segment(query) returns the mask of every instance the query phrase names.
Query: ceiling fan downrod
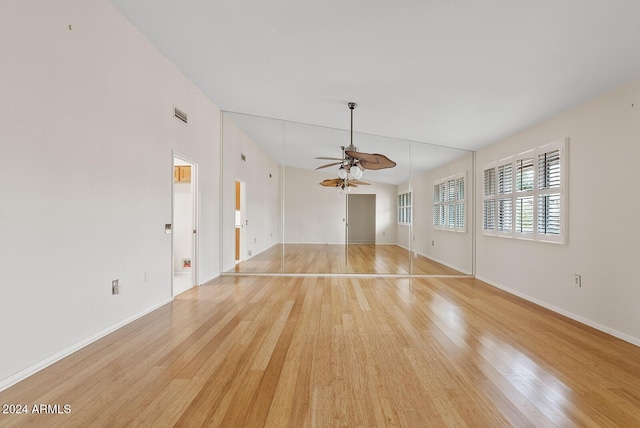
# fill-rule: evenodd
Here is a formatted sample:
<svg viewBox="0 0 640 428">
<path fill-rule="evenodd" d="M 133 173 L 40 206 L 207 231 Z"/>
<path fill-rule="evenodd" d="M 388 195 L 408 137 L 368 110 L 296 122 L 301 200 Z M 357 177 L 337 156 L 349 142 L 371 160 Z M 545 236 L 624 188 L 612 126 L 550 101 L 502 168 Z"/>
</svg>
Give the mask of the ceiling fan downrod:
<svg viewBox="0 0 640 428">
<path fill-rule="evenodd" d="M 354 147 L 353 142 L 353 111 L 357 105 L 355 102 L 350 102 L 349 101 L 348 106 L 351 112 L 351 122 L 350 133 L 351 131 L 350 138 L 351 138 L 350 143 L 350 147 Z"/>
</svg>

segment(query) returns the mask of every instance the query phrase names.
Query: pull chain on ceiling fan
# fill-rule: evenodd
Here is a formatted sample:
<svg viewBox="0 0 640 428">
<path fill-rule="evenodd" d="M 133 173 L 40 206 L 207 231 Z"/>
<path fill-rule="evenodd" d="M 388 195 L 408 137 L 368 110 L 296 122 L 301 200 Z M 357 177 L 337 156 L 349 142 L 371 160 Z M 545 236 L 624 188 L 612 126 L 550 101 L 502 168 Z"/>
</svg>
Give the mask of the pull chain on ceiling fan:
<svg viewBox="0 0 640 428">
<path fill-rule="evenodd" d="M 367 169 L 372 170 L 376 170 L 395 167 L 396 163 L 384 155 L 380 154 L 372 154 L 359 152 L 357 147 L 353 145 L 353 111 L 358 104 L 349 101 L 348 106 L 351 112 L 350 145 L 346 147 L 341 147 L 342 151 L 342 158 L 318 157 L 314 159 L 329 160 L 334 160 L 339 162 L 333 162 L 316 168 L 316 170 L 338 165 L 338 178 L 325 180 L 319 184 L 328 187 L 338 187 L 343 191 L 349 191 L 351 187 L 357 187 L 357 185 L 366 185 L 370 184 L 358 180 L 362 177 L 363 170 Z"/>
</svg>

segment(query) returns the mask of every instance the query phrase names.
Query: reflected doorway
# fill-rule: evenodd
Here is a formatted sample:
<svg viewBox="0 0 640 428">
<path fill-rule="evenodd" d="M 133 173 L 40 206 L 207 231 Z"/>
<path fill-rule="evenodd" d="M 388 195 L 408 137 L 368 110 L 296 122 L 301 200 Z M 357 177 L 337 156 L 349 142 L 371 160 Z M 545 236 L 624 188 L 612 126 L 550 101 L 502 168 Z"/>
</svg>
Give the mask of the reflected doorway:
<svg viewBox="0 0 640 428">
<path fill-rule="evenodd" d="M 246 227 L 245 229 L 246 222 L 245 183 L 236 180 L 235 185 L 235 253 L 235 263 L 237 264 L 247 259 L 247 255 L 252 256 L 246 250 Z"/>
<path fill-rule="evenodd" d="M 348 194 L 348 201 L 347 232 L 347 242 L 350 244 L 376 244 L 376 194 Z"/>
</svg>

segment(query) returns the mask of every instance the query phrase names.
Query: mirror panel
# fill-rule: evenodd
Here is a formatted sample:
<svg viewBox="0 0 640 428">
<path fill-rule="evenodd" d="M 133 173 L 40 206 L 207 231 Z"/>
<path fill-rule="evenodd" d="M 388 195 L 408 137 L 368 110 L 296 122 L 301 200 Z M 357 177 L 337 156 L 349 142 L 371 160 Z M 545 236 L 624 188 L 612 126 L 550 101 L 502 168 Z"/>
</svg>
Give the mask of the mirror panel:
<svg viewBox="0 0 640 428">
<path fill-rule="evenodd" d="M 340 193 L 338 188 L 320 186 L 322 180 L 338 178 L 338 165 L 333 165 L 327 168 L 315 169 L 325 165 L 340 162 L 341 152 L 340 142 L 348 141 L 349 135 L 347 131 L 323 127 L 287 122 L 285 129 L 285 140 L 283 160 L 284 166 L 284 273 L 346 273 L 345 244 L 345 232 L 346 218 L 345 195 Z M 327 157 L 336 159 L 314 159 L 317 157 Z"/>
<path fill-rule="evenodd" d="M 426 144 L 411 142 L 411 180 L 413 217 L 412 226 L 412 275 L 462 275 L 473 274 L 472 208 L 473 199 L 471 195 L 473 172 L 473 152 Z"/>
<path fill-rule="evenodd" d="M 371 184 L 354 187 L 348 192 L 341 192 L 339 188 L 319 186 L 323 180 L 337 178 L 342 146 L 347 146 L 351 138 L 349 131 L 228 112 L 224 112 L 222 136 L 222 237 L 221 241 L 222 271 L 226 273 L 381 274 L 446 275 L 473 274 L 472 203 L 473 154 L 467 151 L 391 138 L 358 133 L 353 133 L 353 142 L 360 152 L 384 154 L 396 163 L 395 169 L 365 170 L 360 180 Z M 434 188 L 438 191 L 443 185 L 448 198 L 434 202 Z M 236 246 L 240 246 L 238 262 L 235 258 Z M 455 198 L 448 200 L 450 185 Z M 240 209 L 236 210 L 236 201 L 240 200 Z M 334 163 L 326 168 L 316 168 Z M 314 159 L 324 157 L 335 159 Z"/>
<path fill-rule="evenodd" d="M 284 121 L 226 112 L 223 115 L 222 130 L 222 154 L 221 159 L 222 181 L 221 203 L 222 207 L 221 256 L 221 272 L 256 273 L 283 273 L 283 217 L 282 213 L 283 167 L 282 157 L 284 141 Z"/>
<path fill-rule="evenodd" d="M 352 188 L 347 199 L 347 273 L 360 274 L 410 274 L 410 248 L 409 223 L 399 225 L 398 220 L 397 202 L 401 184 L 410 182 L 410 147 L 408 141 L 366 134 L 354 133 L 353 143 L 361 153 L 382 154 L 396 163 L 396 167 L 377 170 L 365 169 L 360 180 L 371 184 Z"/>
</svg>

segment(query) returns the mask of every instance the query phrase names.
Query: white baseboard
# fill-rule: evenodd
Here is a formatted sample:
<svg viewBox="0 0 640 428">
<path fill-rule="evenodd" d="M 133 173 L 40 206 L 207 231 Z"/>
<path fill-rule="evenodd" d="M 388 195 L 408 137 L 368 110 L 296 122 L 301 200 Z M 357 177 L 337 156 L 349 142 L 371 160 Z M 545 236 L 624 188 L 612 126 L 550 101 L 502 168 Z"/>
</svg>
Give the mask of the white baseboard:
<svg viewBox="0 0 640 428">
<path fill-rule="evenodd" d="M 287 242 L 285 243 L 281 243 L 278 245 L 341 245 L 343 246 L 347 244 L 346 242 Z M 377 242 L 369 242 L 363 244 L 372 245 L 390 245 L 401 246 L 397 244 L 392 242 L 381 242 L 375 241 Z M 351 243 L 354 244 L 362 244 L 360 243 Z"/>
<path fill-rule="evenodd" d="M 480 276 L 476 276 L 477 279 L 502 290 L 536 304 L 564 316 L 603 332 L 640 347 L 640 339 L 629 335 L 623 332 L 618 331 L 610 327 L 588 319 L 576 314 L 527 295 L 518 291 L 489 280 Z"/>
<path fill-rule="evenodd" d="M 284 242 L 286 243 L 281 243 L 281 245 L 329 245 L 344 245 L 347 243 L 345 242 Z"/>
<path fill-rule="evenodd" d="M 171 297 L 143 311 L 125 319 L 87 338 L 49 357 L 42 360 L 11 376 L 0 381 L 0 391 L 4 390 L 62 359 L 83 348 L 124 326 L 172 301 L 174 299 Z"/>
<path fill-rule="evenodd" d="M 434 261 L 448 267 L 456 270 L 466 275 L 472 275 L 472 272 L 466 271 L 466 270 L 446 262 L 418 252 L 418 254 L 424 257 Z"/>
<path fill-rule="evenodd" d="M 212 281 L 217 278 L 221 276 L 221 274 L 219 273 L 217 274 L 216 274 L 207 278 L 207 279 L 200 281 L 200 284 L 197 286 L 201 286 L 206 284 L 211 281 Z"/>
<path fill-rule="evenodd" d="M 265 252 L 266 251 L 271 250 L 274 246 L 281 245 L 283 244 L 281 243 L 275 243 L 269 247 L 263 248 L 262 250 L 255 252 L 250 256 L 247 257 L 244 261 L 250 260 L 251 259 L 256 256 Z"/>
<path fill-rule="evenodd" d="M 411 251 L 421 256 L 438 263 L 448 267 L 456 270 L 466 275 L 472 275 L 472 272 L 465 271 L 465 269 L 462 269 L 456 266 L 451 264 L 424 254 L 418 251 L 412 250 L 409 248 L 403 245 L 399 244 L 394 244 L 408 251 Z"/>
</svg>

